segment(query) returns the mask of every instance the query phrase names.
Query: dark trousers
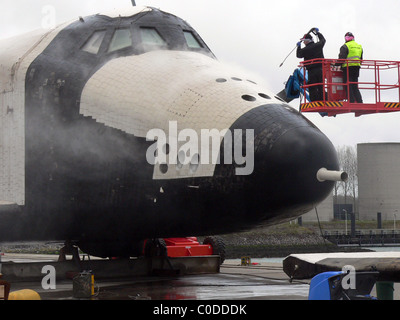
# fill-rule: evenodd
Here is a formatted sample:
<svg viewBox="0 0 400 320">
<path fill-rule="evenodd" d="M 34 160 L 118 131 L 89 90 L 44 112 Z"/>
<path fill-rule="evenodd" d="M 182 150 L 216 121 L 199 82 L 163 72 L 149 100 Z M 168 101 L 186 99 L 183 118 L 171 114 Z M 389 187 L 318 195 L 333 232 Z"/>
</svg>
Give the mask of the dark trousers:
<svg viewBox="0 0 400 320">
<path fill-rule="evenodd" d="M 343 68 L 343 80 L 346 85 L 348 82 L 347 76 L 349 78 L 349 82 L 358 82 L 358 80 L 360 72 L 360 67 L 358 66 L 351 66 L 347 68 Z M 348 96 L 350 102 L 352 103 L 356 102 L 359 103 L 363 103 L 362 97 L 358 87 L 357 83 L 353 84 L 349 83 L 349 89 L 350 91 L 347 96 Z M 347 92 L 347 86 L 345 86 Z"/>
<path fill-rule="evenodd" d="M 323 84 L 323 78 L 322 67 L 315 67 L 308 70 L 308 79 L 307 84 L 309 85 L 317 83 Z M 323 99 L 323 88 L 322 84 L 317 86 L 312 86 L 308 88 L 309 92 L 310 100 L 313 101 L 322 101 Z"/>
</svg>

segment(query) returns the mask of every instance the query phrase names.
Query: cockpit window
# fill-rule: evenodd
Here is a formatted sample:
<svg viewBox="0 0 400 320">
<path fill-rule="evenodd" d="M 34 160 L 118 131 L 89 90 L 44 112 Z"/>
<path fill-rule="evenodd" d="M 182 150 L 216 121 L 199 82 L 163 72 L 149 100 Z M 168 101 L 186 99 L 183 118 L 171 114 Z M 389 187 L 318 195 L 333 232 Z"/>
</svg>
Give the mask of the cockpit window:
<svg viewBox="0 0 400 320">
<path fill-rule="evenodd" d="M 153 28 L 149 28 L 145 27 L 147 28 L 141 28 L 140 31 L 143 45 L 150 45 L 161 46 L 166 45 L 166 43 L 157 31 L 157 30 Z"/>
<path fill-rule="evenodd" d="M 198 49 L 202 48 L 202 46 L 196 38 L 192 32 L 188 31 L 184 31 L 184 34 L 188 47 L 194 49 Z"/>
<path fill-rule="evenodd" d="M 82 49 L 84 51 L 94 54 L 98 54 L 100 47 L 105 36 L 106 32 L 105 30 L 101 31 L 97 31 L 92 34 L 92 35 L 83 46 Z"/>
<path fill-rule="evenodd" d="M 131 33 L 129 29 L 117 29 L 114 34 L 113 36 L 109 47 L 108 52 L 111 52 L 126 48 L 132 46 L 132 40 Z"/>
</svg>

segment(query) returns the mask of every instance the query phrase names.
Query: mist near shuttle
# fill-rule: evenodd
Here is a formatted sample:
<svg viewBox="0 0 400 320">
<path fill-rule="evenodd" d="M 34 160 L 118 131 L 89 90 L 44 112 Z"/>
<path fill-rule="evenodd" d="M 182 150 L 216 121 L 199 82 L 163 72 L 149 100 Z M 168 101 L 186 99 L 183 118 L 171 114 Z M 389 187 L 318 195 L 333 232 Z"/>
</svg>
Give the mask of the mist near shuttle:
<svg viewBox="0 0 400 320">
<path fill-rule="evenodd" d="M 260 225 L 270 225 L 295 218 L 309 211 L 326 198 L 333 188 L 334 181 L 318 181 L 317 172 L 322 168 L 333 171 L 340 170 L 335 149 L 327 137 L 312 123 L 277 97 L 250 75 L 220 63 L 197 32 L 181 18 L 154 8 L 134 8 L 118 17 L 112 14 L 93 15 L 60 27 L 41 38 L 42 51 L 26 56 L 30 60 L 24 78 L 16 77 L 24 91 L 24 105 L 21 109 L 24 119 L 24 177 L 23 203 L 4 210 L 0 217 L 0 241 L 68 241 L 78 245 L 85 253 L 103 257 L 140 255 L 145 239 L 211 235 L 247 230 Z M 155 142 L 145 139 L 149 130 L 158 129 L 168 132 L 170 121 L 176 121 L 178 131 L 189 128 L 200 136 L 203 129 L 244 133 L 241 137 L 241 155 L 248 153 L 246 133 L 249 129 L 253 133 L 254 169 L 251 174 L 237 175 L 243 163 L 181 163 L 149 163 L 145 154 Z M 116 31 L 123 29 L 128 36 L 116 50 L 110 50 Z M 94 54 L 86 45 L 96 33 L 103 30 L 102 39 Z M 227 151 L 225 138 L 220 136 L 219 157 L 235 154 L 235 143 Z M 186 141 L 179 141 L 177 148 L 181 147 Z M 12 121 L 11 117 L 2 120 Z"/>
</svg>

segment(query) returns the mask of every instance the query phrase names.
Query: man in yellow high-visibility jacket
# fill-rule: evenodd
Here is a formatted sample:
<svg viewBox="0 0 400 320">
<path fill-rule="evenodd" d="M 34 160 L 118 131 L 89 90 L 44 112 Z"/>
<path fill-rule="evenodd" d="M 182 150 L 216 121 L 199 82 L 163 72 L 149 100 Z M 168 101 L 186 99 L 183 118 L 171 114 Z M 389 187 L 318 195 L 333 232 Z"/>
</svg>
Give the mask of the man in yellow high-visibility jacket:
<svg viewBox="0 0 400 320">
<path fill-rule="evenodd" d="M 345 36 L 346 43 L 340 48 L 339 59 L 343 59 L 354 60 L 354 62 L 350 61 L 343 63 L 339 63 L 336 65 L 341 65 L 343 72 L 343 76 L 344 84 L 350 82 L 349 87 L 349 99 L 351 103 L 357 102 L 358 103 L 363 103 L 362 97 L 358 85 L 358 80 L 360 72 L 361 61 L 363 58 L 363 49 L 361 45 L 355 42 L 354 36 L 351 32 L 347 32 Z"/>
</svg>

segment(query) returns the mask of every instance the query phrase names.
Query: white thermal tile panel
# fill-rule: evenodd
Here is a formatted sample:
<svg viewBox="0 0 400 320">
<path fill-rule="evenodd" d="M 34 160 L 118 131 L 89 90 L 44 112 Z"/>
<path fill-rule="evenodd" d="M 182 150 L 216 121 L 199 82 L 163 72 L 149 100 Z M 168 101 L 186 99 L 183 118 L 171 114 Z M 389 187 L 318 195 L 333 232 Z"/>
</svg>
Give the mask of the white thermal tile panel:
<svg viewBox="0 0 400 320">
<path fill-rule="evenodd" d="M 2 162 L 2 166 L 0 172 L 0 201 L 6 201 L 23 205 L 25 202 L 25 82 L 27 70 L 33 61 L 49 44 L 54 38 L 66 25 L 66 23 L 54 30 L 47 32 L 40 30 L 22 36 L 0 41 L 0 150 L 0 158 Z"/>
<path fill-rule="evenodd" d="M 173 135 L 169 130 L 169 121 L 177 121 L 178 127 L 178 132 L 187 128 L 195 130 L 200 138 L 200 129 L 229 129 L 234 122 L 242 115 L 255 107 L 268 103 L 282 103 L 275 99 L 267 100 L 259 98 L 258 93 L 262 92 L 274 96 L 265 88 L 246 80 L 248 76 L 243 76 L 242 72 L 223 65 L 217 61 L 199 53 L 175 51 L 154 51 L 142 55 L 119 58 L 111 61 L 101 68 L 88 82 L 84 89 L 81 100 L 81 113 L 109 126 L 115 127 L 139 137 L 145 137 L 150 130 L 155 128 L 161 129 L 168 135 Z M 184 167 L 179 170 L 175 169 L 174 165 L 170 165 L 166 173 L 162 173 L 156 164 L 153 179 L 169 179 L 202 176 L 213 176 L 215 164 L 203 164 L 194 173 Z M 254 96 L 257 100 L 253 102 L 246 101 L 241 98 L 245 94 Z M 104 119 L 104 112 L 111 109 L 110 118 Z M 99 89 L 97 83 L 101 81 L 106 84 L 105 88 Z M 223 77 L 227 82 L 216 82 Z M 242 81 L 232 80 L 233 77 L 242 79 Z M 120 121 L 124 118 L 130 121 Z"/>
<path fill-rule="evenodd" d="M 105 12 L 99 13 L 100 15 L 104 15 L 112 18 L 125 17 L 129 17 L 133 16 L 142 12 L 146 12 L 151 11 L 153 10 L 149 7 L 139 6 L 132 6 L 122 9 L 116 9 Z"/>
</svg>

